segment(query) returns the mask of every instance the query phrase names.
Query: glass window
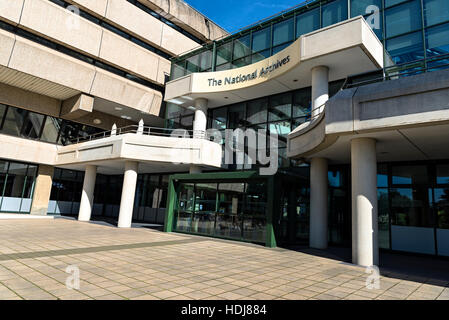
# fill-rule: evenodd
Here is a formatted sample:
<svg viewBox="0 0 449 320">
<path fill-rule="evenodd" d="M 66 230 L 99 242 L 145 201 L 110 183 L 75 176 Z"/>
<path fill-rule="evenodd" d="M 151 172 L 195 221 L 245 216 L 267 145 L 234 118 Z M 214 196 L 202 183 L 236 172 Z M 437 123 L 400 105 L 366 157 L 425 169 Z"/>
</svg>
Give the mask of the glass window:
<svg viewBox="0 0 449 320">
<path fill-rule="evenodd" d="M 184 76 L 186 72 L 185 67 L 185 60 L 178 62 L 172 64 L 171 79 L 173 80 Z"/>
<path fill-rule="evenodd" d="M 218 209 L 215 230 L 215 234 L 219 236 L 235 238 L 242 238 L 242 221 L 241 217 L 243 210 L 244 200 L 245 184 L 236 182 L 237 183 L 220 183 L 218 187 Z"/>
<path fill-rule="evenodd" d="M 194 218 L 192 222 L 192 231 L 196 233 L 208 234 L 211 235 L 214 233 L 215 225 L 216 204 L 217 198 L 217 183 L 206 183 L 204 184 L 196 184 L 195 189 L 195 209 Z"/>
<path fill-rule="evenodd" d="M 221 130 L 226 129 L 227 121 L 227 108 L 219 108 L 221 109 L 216 109 L 212 111 L 212 128 Z"/>
<path fill-rule="evenodd" d="M 34 180 L 36 176 L 37 170 L 37 166 L 32 165 L 28 165 L 28 169 L 27 170 L 25 186 L 24 187 L 23 198 L 30 199 L 32 198 L 32 194 L 33 190 Z"/>
<path fill-rule="evenodd" d="M 42 132 L 41 141 L 52 143 L 56 143 L 58 138 L 59 131 L 61 127 L 62 120 L 53 117 L 47 116 L 45 122 L 44 127 Z"/>
<path fill-rule="evenodd" d="M 322 11 L 322 26 L 324 27 L 332 25 L 342 21 L 348 19 L 348 4 L 347 0 L 338 0 L 323 6 Z"/>
<path fill-rule="evenodd" d="M 22 128 L 21 136 L 32 139 L 36 139 L 39 137 L 42 127 L 45 116 L 40 114 L 30 112 L 26 112 L 24 120 L 24 124 Z"/>
<path fill-rule="evenodd" d="M 317 8 L 298 15 L 296 19 L 296 38 L 300 37 L 301 35 L 306 34 L 315 30 L 318 30 L 320 27 L 320 12 L 319 8 Z"/>
<path fill-rule="evenodd" d="M 200 58 L 200 62 L 199 67 L 200 71 L 206 71 L 211 69 L 212 65 L 212 52 L 211 50 L 207 50 L 207 51 L 202 52 Z"/>
<path fill-rule="evenodd" d="M 436 169 L 436 173 L 437 177 L 436 176 L 437 182 L 437 184 L 449 184 L 449 165 L 437 165 Z"/>
<path fill-rule="evenodd" d="M 286 42 L 294 40 L 293 39 L 294 35 L 294 31 L 293 18 L 290 18 L 290 19 L 276 23 L 273 27 L 273 46 L 277 46 Z"/>
<path fill-rule="evenodd" d="M 190 57 L 186 60 L 186 64 L 187 74 L 194 73 L 199 71 L 199 61 L 200 55 L 196 55 L 191 57 Z"/>
<path fill-rule="evenodd" d="M 412 61 L 420 60 L 424 58 L 424 52 L 423 45 L 422 32 L 419 31 L 414 33 L 387 40 L 386 45 L 388 51 L 396 64 L 400 64 Z"/>
<path fill-rule="evenodd" d="M 435 205 L 437 217 L 437 228 L 445 229 L 449 229 L 449 189 L 447 188 L 436 188 L 434 191 L 435 201 Z"/>
<path fill-rule="evenodd" d="M 6 176 L 8 168 L 9 162 L 0 160 L 0 201 L 3 194 L 3 193 L 6 181 Z"/>
<path fill-rule="evenodd" d="M 299 117 L 305 117 L 309 115 L 311 108 L 311 90 L 310 88 L 306 88 L 295 92 L 293 96 L 293 116 L 294 118 Z"/>
<path fill-rule="evenodd" d="M 433 227 L 433 221 L 430 209 L 429 208 L 429 193 L 427 187 L 421 188 L 401 188 L 391 189 L 390 195 L 392 204 L 392 221 L 394 225 L 416 227 Z"/>
<path fill-rule="evenodd" d="M 394 5 L 398 4 L 402 2 L 409 1 L 407 0 L 385 0 L 385 5 L 387 8 Z"/>
<path fill-rule="evenodd" d="M 265 59 L 271 56 L 270 51 L 271 50 L 266 50 L 252 55 L 251 60 L 252 63 L 256 63 L 257 62 Z"/>
<path fill-rule="evenodd" d="M 176 230 L 181 231 L 190 231 L 191 229 L 192 215 L 194 207 L 194 184 L 190 183 L 182 183 L 180 186 L 180 190 L 178 194 L 178 214 L 176 218 Z"/>
<path fill-rule="evenodd" d="M 286 43 L 282 45 L 277 46 L 272 49 L 273 52 L 272 53 L 273 55 L 283 50 L 289 46 L 290 46 L 292 42 L 287 42 L 289 43 Z"/>
<path fill-rule="evenodd" d="M 351 0 L 351 17 L 355 17 L 361 15 L 371 14 L 372 12 L 371 8 L 368 7 L 372 6 L 376 6 L 380 11 L 382 8 L 382 0 Z"/>
<path fill-rule="evenodd" d="M 269 128 L 270 132 L 273 132 L 278 134 L 279 144 L 279 148 L 282 148 L 287 146 L 287 137 L 289 133 L 291 133 L 292 130 L 290 121 L 282 121 L 278 122 L 274 122 L 269 124 Z"/>
<path fill-rule="evenodd" d="M 247 121 L 251 124 L 257 124 L 267 122 L 267 117 L 268 99 L 264 98 L 263 99 L 253 100 L 255 101 L 248 102 L 247 109 Z"/>
<path fill-rule="evenodd" d="M 271 27 L 267 27 L 263 29 L 255 32 L 254 31 L 252 38 L 252 48 L 253 52 L 257 52 L 262 51 L 268 48 L 270 48 L 271 41 Z"/>
<path fill-rule="evenodd" d="M 234 41 L 233 58 L 234 60 L 240 58 L 245 57 L 251 54 L 250 43 L 250 35 L 247 35 L 235 40 Z"/>
<path fill-rule="evenodd" d="M 245 66 L 251 64 L 251 58 L 250 56 L 235 60 L 233 63 L 234 68 L 237 68 Z"/>
<path fill-rule="evenodd" d="M 7 180 L 4 197 L 20 198 L 22 197 L 27 169 L 27 165 L 25 164 L 15 163 L 11 162 L 9 167 Z M 18 211 L 17 209 L 13 211 Z"/>
<path fill-rule="evenodd" d="M 3 118 L 4 118 L 7 107 L 5 105 L 1 104 L 0 105 L 0 130 L 2 126 Z"/>
<path fill-rule="evenodd" d="M 390 249 L 390 234 L 389 227 L 390 229 L 389 212 L 389 196 L 388 189 L 380 188 L 377 193 L 378 193 L 378 229 L 379 247 L 385 249 Z"/>
<path fill-rule="evenodd" d="M 265 181 L 252 181 L 246 184 L 246 198 L 243 217 L 243 239 L 261 242 L 265 242 L 266 234 L 266 221 L 267 199 L 267 189 Z"/>
<path fill-rule="evenodd" d="M 448 38 L 449 30 L 449 23 L 430 28 L 426 30 L 426 40 L 427 56 L 435 56 L 449 53 L 449 36 Z"/>
<path fill-rule="evenodd" d="M 425 166 L 394 166 L 392 170 L 392 183 L 402 185 L 412 185 L 427 184 L 428 180 L 427 167 Z"/>
<path fill-rule="evenodd" d="M 230 107 L 229 108 L 228 116 L 229 118 L 229 123 L 228 128 L 233 129 L 244 126 L 245 124 L 245 104 L 243 103 L 239 103 L 241 104 L 234 105 Z"/>
<path fill-rule="evenodd" d="M 227 42 L 229 43 L 225 43 L 217 47 L 217 53 L 216 64 L 217 66 L 230 62 L 232 57 L 231 58 L 232 52 L 232 42 Z"/>
<path fill-rule="evenodd" d="M 272 97 L 270 99 L 269 120 L 268 118 L 268 122 L 275 121 L 289 119 L 291 118 L 292 106 L 292 96 L 289 92 L 288 94 L 283 94 Z"/>
<path fill-rule="evenodd" d="M 25 110 L 12 107 L 8 107 L 2 130 L 2 133 L 15 136 L 19 136 L 23 125 L 24 119 L 24 114 Z"/>
<path fill-rule="evenodd" d="M 445 0 L 423 0 L 424 7 L 424 11 L 425 25 L 428 26 L 447 21 L 449 21 L 449 1 Z"/>
<path fill-rule="evenodd" d="M 420 0 L 414 0 L 393 8 L 385 10 L 386 28 L 386 37 L 392 37 L 401 34 L 416 30 L 422 27 L 421 10 Z"/>
<path fill-rule="evenodd" d="M 378 167 L 377 182 L 377 186 L 380 187 L 388 187 L 388 169 L 387 165 L 385 165 L 379 164 Z"/>
<path fill-rule="evenodd" d="M 344 173 L 340 170 L 329 170 L 328 175 L 329 186 L 331 187 L 340 188 L 344 186 L 344 175 L 341 173 Z"/>
</svg>

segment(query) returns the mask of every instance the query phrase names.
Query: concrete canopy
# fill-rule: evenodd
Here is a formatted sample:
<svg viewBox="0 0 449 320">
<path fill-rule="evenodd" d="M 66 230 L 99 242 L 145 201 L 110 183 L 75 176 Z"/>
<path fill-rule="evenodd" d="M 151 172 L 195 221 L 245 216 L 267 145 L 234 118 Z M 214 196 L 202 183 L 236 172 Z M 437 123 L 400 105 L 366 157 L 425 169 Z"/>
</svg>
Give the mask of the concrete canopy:
<svg viewBox="0 0 449 320">
<path fill-rule="evenodd" d="M 344 79 L 349 75 L 372 71 L 383 67 L 384 50 L 382 44 L 362 16 L 355 18 L 303 35 L 287 48 L 269 58 L 247 66 L 235 69 L 215 72 L 195 73 L 174 80 L 167 83 L 166 88 L 165 101 L 188 108 L 193 106 L 193 100 L 197 98 L 206 98 L 209 102 L 207 107 L 212 108 L 306 87 L 311 85 L 311 69 L 317 66 L 327 66 L 329 70 L 329 81 Z"/>
</svg>

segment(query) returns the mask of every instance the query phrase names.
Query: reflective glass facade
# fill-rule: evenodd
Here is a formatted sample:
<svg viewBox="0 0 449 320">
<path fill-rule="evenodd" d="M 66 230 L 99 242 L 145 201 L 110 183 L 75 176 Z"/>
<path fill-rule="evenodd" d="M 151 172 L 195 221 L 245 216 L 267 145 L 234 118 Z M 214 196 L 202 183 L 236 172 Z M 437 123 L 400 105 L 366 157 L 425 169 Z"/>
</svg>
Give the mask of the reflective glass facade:
<svg viewBox="0 0 449 320">
<path fill-rule="evenodd" d="M 302 35 L 356 16 L 363 15 L 381 41 L 396 65 L 406 65 L 387 69 L 387 73 L 395 74 L 399 70 L 403 70 L 420 72 L 437 68 L 445 68 L 449 61 L 449 39 L 446 35 L 449 29 L 449 3 L 445 0 L 322 0 L 313 2 L 265 22 L 256 25 L 224 39 L 217 41 L 191 53 L 172 59 L 172 80 L 193 72 L 216 71 L 236 68 L 257 62 L 278 52 L 286 47 Z"/>
<path fill-rule="evenodd" d="M 104 131 L 98 128 L 61 119 L 6 105 L 0 103 L 0 134 L 4 134 L 23 138 L 64 145 L 70 144 L 71 140 L 88 136 L 97 133 Z"/>
<path fill-rule="evenodd" d="M 13 162 L 4 160 L 0 160 L 0 212 L 13 213 L 29 213 L 31 209 L 32 198 L 37 171 L 37 166 L 35 165 Z"/>
</svg>

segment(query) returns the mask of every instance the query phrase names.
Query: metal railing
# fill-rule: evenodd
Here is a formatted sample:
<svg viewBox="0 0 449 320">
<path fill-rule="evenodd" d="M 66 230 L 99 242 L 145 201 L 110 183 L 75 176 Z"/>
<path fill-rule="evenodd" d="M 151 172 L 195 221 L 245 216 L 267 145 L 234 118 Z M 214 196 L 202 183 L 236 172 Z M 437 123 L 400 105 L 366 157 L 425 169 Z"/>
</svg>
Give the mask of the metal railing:
<svg viewBox="0 0 449 320">
<path fill-rule="evenodd" d="M 417 60 L 384 68 L 382 76 L 376 76 L 375 74 L 383 70 L 381 69 L 376 71 L 358 75 L 353 75 L 346 78 L 343 89 L 353 88 L 373 83 L 399 79 L 404 77 L 421 74 L 432 71 L 440 70 L 449 68 L 449 54 L 444 54 L 429 58 Z M 365 75 L 369 77 L 366 80 L 354 81 L 350 78 L 360 77 Z M 368 76 L 372 74 L 372 79 Z"/>
<path fill-rule="evenodd" d="M 186 130 L 181 128 L 175 129 L 133 125 L 123 127 L 119 128 L 101 132 L 94 134 L 70 139 L 68 144 L 76 144 L 91 141 L 127 134 L 131 134 L 151 136 L 170 137 L 184 138 L 207 139 L 206 131 L 192 130 Z"/>
</svg>

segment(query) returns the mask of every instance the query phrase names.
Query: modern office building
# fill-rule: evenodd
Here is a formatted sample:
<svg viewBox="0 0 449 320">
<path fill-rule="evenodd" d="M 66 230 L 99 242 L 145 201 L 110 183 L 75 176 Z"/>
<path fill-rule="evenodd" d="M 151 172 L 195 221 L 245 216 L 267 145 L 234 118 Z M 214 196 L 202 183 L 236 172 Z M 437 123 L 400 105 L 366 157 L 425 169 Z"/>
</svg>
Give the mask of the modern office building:
<svg viewBox="0 0 449 320">
<path fill-rule="evenodd" d="M 135 221 L 165 222 L 165 230 L 260 243 L 269 246 L 309 245 L 322 250 L 329 245 L 352 247 L 354 264 L 377 265 L 379 249 L 449 257 L 449 113 L 449 2 L 444 0 L 317 0 L 304 3 L 229 35 L 212 22 L 180 1 L 171 1 L 167 8 L 155 1 L 22 1 L 1 1 L 2 70 L 0 74 L 2 121 L 0 128 L 3 190 L 0 211 L 39 214 L 73 214 L 88 222 L 93 214 L 118 218 L 118 227 L 128 227 Z M 81 9 L 81 19 L 67 19 L 61 16 L 74 17 L 65 7 L 76 3 Z M 229 141 L 243 141 L 244 163 L 237 162 L 239 155 Z M 262 173 L 274 164 L 254 160 L 266 157 L 276 162 L 274 175 Z M 272 134 L 277 134 L 275 148 L 266 153 Z M 42 19 L 43 14 L 60 18 Z"/>
</svg>

